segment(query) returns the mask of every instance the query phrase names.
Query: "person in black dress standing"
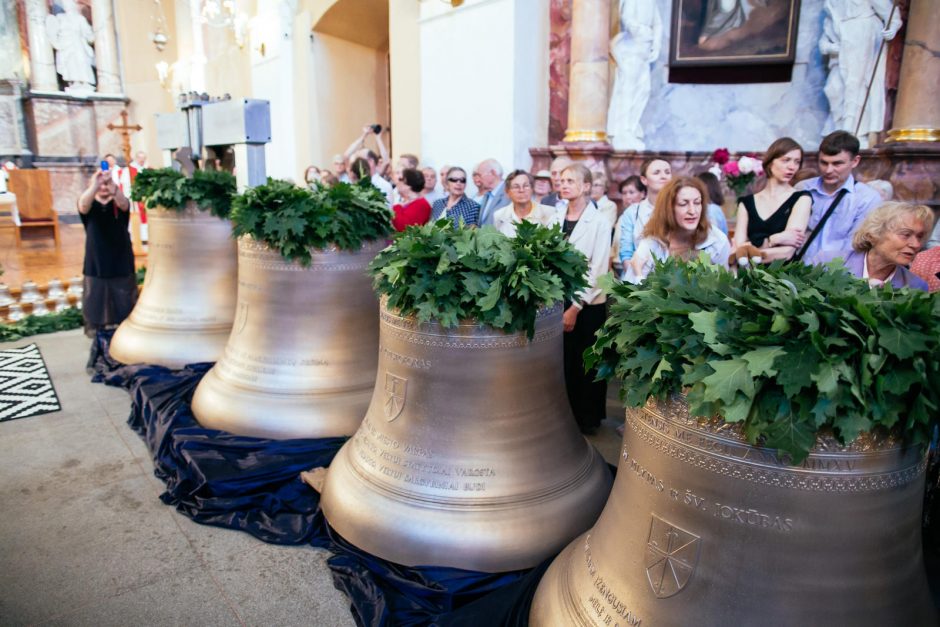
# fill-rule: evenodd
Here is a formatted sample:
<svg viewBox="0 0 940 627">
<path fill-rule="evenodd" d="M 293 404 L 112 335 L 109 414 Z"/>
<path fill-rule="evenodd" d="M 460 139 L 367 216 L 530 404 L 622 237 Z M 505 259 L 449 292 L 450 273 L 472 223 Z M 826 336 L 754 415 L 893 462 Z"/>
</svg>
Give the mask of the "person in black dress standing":
<svg viewBox="0 0 940 627">
<path fill-rule="evenodd" d="M 750 244 L 761 249 L 761 260 L 765 263 L 778 259 L 790 259 L 803 243 L 810 215 L 812 202 L 809 193 L 795 190 L 791 183 L 794 176 L 801 168 L 803 153 L 801 146 L 793 139 L 785 137 L 774 141 L 766 151 L 762 162 L 767 178 L 766 186 L 759 192 L 739 198 L 733 245 L 734 251 L 743 245 Z"/>
<path fill-rule="evenodd" d="M 115 327 L 130 314 L 137 300 L 138 291 L 136 283 L 133 252 L 128 230 L 130 202 L 113 181 L 110 172 L 99 170 L 92 178 L 89 185 L 79 198 L 78 208 L 86 234 L 86 241 L 83 271 L 84 285 L 82 304 L 86 335 L 93 337 L 98 330 Z"/>
</svg>

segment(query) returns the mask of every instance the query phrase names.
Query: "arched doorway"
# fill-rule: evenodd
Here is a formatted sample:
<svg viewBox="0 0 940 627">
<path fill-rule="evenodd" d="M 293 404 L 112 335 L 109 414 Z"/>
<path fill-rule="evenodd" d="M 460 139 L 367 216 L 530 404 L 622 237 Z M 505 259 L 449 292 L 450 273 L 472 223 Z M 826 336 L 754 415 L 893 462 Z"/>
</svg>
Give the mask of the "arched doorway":
<svg viewBox="0 0 940 627">
<path fill-rule="evenodd" d="M 306 125 L 297 128 L 309 150 L 305 156 L 302 146 L 298 152 L 307 158 L 306 163 L 328 168 L 334 155 L 343 152 L 361 132 L 364 124 L 381 124 L 384 129 L 388 129 L 390 118 L 389 77 L 389 13 L 388 0 L 323 0 L 303 3 L 300 19 L 310 19 L 309 47 L 295 74 L 304 84 L 299 95 L 305 102 L 298 107 L 298 118 L 305 118 Z M 391 136 L 383 130 L 383 139 L 391 151 Z"/>
</svg>

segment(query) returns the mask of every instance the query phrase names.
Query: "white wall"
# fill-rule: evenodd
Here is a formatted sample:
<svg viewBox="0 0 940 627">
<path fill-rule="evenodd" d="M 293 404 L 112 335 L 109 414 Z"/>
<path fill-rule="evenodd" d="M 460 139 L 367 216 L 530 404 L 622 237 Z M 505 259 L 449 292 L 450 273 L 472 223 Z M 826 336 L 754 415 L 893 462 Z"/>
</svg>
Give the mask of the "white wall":
<svg viewBox="0 0 940 627">
<path fill-rule="evenodd" d="M 297 138 L 294 128 L 295 111 L 293 30 L 292 25 L 283 21 L 278 0 L 258 0 L 258 15 L 252 21 L 250 32 L 252 98 L 270 100 L 272 141 L 265 146 L 265 155 L 267 175 L 276 178 L 291 179 L 299 183 L 297 172 L 303 167 L 297 162 Z M 263 43 L 264 55 L 260 52 Z"/>
<path fill-rule="evenodd" d="M 421 78 L 422 160 L 439 168 L 443 164 L 458 165 L 470 171 L 481 159 L 496 158 L 507 172 L 516 167 L 528 168 L 531 163 L 528 148 L 547 144 L 548 106 L 548 44 L 549 12 L 547 3 L 524 0 L 470 0 L 456 10 L 440 2 L 422 3 L 420 22 Z"/>
</svg>

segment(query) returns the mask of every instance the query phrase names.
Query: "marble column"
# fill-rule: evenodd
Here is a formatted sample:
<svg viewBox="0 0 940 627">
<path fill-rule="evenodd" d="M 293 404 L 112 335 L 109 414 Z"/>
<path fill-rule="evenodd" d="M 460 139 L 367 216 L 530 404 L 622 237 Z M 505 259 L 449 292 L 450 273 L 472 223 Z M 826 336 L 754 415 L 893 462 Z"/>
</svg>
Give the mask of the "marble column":
<svg viewBox="0 0 940 627">
<path fill-rule="evenodd" d="M 568 124 L 564 139 L 565 142 L 603 142 L 607 140 L 606 132 L 609 89 L 608 41 L 610 37 L 610 0 L 573 0 L 571 30 L 571 56 L 568 113 Z"/>
<path fill-rule="evenodd" d="M 894 114 L 893 127 L 888 133 L 888 142 L 940 142 L 940 43 L 940 17 L 935 0 L 911 0 L 898 89 L 897 103 Z"/>
<path fill-rule="evenodd" d="M 104 94 L 123 94 L 118 57 L 112 0 L 92 0 L 92 6 L 93 26 L 95 34 L 95 44 L 94 42 L 97 81 L 96 92 Z"/>
<path fill-rule="evenodd" d="M 59 91 L 53 48 L 47 37 L 45 25 L 46 19 L 49 14 L 46 0 L 26 0 L 27 21 L 30 62 L 30 91 L 53 92 Z"/>
</svg>

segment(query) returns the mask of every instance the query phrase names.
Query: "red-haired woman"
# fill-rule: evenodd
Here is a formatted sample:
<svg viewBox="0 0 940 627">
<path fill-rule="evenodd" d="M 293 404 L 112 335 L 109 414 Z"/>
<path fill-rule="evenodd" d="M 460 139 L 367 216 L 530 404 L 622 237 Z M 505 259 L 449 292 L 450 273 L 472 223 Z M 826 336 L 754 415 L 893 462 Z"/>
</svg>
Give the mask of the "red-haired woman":
<svg viewBox="0 0 940 627">
<path fill-rule="evenodd" d="M 654 267 L 654 260 L 664 260 L 671 256 L 687 260 L 696 258 L 703 252 L 708 255 L 712 263 L 727 267 L 731 248 L 727 237 L 716 227 L 710 224 L 704 209 L 708 196 L 706 187 L 699 179 L 692 177 L 679 177 L 669 182 L 658 194 L 653 212 L 643 231 L 643 236 L 632 259 L 625 266 L 625 280 L 635 283 L 641 282 Z"/>
</svg>

